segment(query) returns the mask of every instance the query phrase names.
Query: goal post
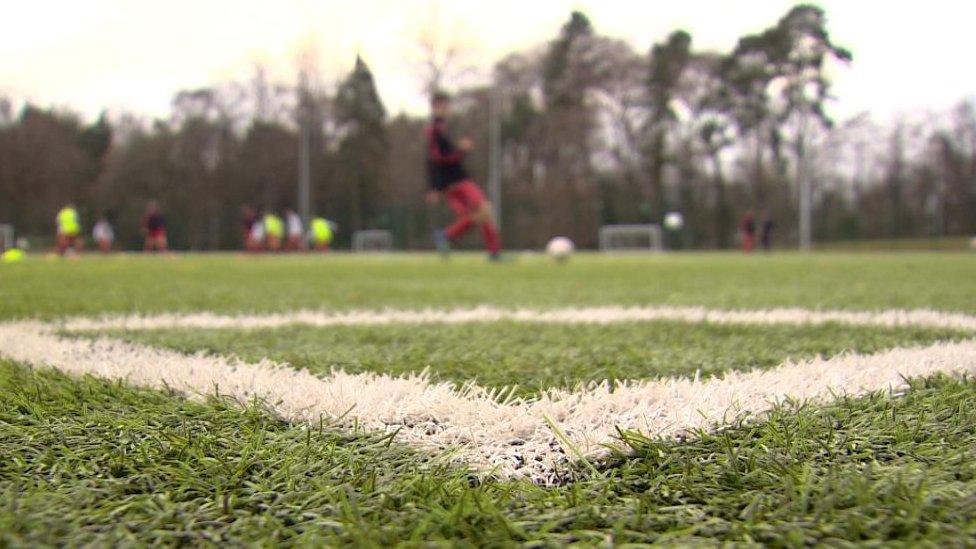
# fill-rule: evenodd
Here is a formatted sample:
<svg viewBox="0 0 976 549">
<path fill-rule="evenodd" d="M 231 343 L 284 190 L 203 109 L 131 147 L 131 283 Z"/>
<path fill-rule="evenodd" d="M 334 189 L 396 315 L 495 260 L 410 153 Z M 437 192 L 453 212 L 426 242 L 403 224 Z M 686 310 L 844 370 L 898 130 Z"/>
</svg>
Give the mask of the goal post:
<svg viewBox="0 0 976 549">
<path fill-rule="evenodd" d="M 660 226 L 655 224 L 625 224 L 623 225 L 607 225 L 600 228 L 599 233 L 599 242 L 600 250 L 604 252 L 664 252 L 664 246 L 662 232 Z"/>
<path fill-rule="evenodd" d="M 391 232 L 387 230 L 361 230 L 353 233 L 352 238 L 352 248 L 354 252 L 366 253 L 371 252 L 388 252 L 393 251 L 393 237 Z"/>
<path fill-rule="evenodd" d="M 0 224 L 0 253 L 13 248 L 16 247 L 15 240 L 15 235 L 13 226 L 9 224 Z"/>
</svg>

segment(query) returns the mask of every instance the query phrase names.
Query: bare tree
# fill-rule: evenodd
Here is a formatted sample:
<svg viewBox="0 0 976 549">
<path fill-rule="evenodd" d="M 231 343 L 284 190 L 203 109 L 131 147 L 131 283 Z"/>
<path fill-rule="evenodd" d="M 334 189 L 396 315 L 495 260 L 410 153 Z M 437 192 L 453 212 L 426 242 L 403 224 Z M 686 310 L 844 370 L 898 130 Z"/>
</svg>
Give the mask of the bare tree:
<svg viewBox="0 0 976 549">
<path fill-rule="evenodd" d="M 438 1 L 432 1 L 429 9 L 424 12 L 427 16 L 417 22 L 416 47 L 414 61 L 417 65 L 422 84 L 422 89 L 428 96 L 439 90 L 459 87 L 469 82 L 479 73 L 474 58 L 477 49 L 460 21 L 450 20 L 443 12 Z"/>
</svg>

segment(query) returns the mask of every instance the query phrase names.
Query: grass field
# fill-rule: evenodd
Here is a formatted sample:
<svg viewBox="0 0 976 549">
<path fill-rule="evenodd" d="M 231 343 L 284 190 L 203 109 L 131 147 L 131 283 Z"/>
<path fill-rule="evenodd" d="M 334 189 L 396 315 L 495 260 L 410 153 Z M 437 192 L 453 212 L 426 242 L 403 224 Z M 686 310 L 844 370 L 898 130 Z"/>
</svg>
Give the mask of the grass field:
<svg viewBox="0 0 976 549">
<path fill-rule="evenodd" d="M 633 430 L 622 431 L 608 457 L 575 461 L 567 481 L 549 487 L 468 468 L 450 455 L 408 445 L 395 436 L 325 420 L 312 425 L 285 422 L 276 416 L 273 402 L 241 402 L 217 396 L 202 400 L 91 377 L 76 378 L 0 358 L 0 546 L 82 544 L 426 545 L 432 543 L 482 546 L 639 543 L 715 545 L 730 542 L 784 546 L 851 543 L 973 545 L 976 533 L 976 381 L 942 376 L 915 380 L 904 394 L 877 393 L 817 402 L 783 401 L 762 417 L 737 418 L 722 428 L 663 438 Z M 530 255 L 510 264 L 487 265 L 480 256 L 459 256 L 446 263 L 430 256 L 238 258 L 234 256 L 124 257 L 53 261 L 38 258 L 0 267 L 0 320 L 58 320 L 67 316 L 203 311 L 232 314 L 322 310 L 453 308 L 489 304 L 507 308 L 624 305 L 675 305 L 730 309 L 786 307 L 853 310 L 930 309 L 976 315 L 976 255 L 961 253 L 836 254 L 745 256 L 717 254 L 612 257 L 582 254 L 563 266 Z M 427 370 L 434 381 L 513 387 L 525 399 L 551 387 L 570 389 L 586 381 L 647 379 L 772 368 L 786 361 L 853 352 L 865 353 L 972 338 L 972 334 L 943 328 L 824 325 L 731 325 L 664 321 L 561 325 L 504 321 L 331 327 L 290 326 L 263 330 L 185 328 L 70 334 L 70 338 L 108 337 L 187 353 L 232 354 L 252 363 L 268 357 L 323 376 L 332 370 L 405 374 Z"/>
</svg>

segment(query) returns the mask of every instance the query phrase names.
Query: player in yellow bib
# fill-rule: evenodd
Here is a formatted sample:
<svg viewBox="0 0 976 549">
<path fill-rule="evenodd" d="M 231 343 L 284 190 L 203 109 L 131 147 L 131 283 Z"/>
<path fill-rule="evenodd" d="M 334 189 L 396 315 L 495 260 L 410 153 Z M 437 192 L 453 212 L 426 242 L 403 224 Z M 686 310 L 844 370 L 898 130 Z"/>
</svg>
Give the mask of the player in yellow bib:
<svg viewBox="0 0 976 549">
<path fill-rule="evenodd" d="M 271 212 L 267 212 L 263 219 L 263 223 L 266 236 L 267 251 L 275 252 L 280 250 L 284 233 L 284 224 L 281 218 Z"/>
<path fill-rule="evenodd" d="M 334 235 L 331 223 L 327 220 L 320 217 L 316 217 L 311 221 L 310 228 L 310 237 L 312 245 L 317 250 L 321 252 L 327 252 Z"/>
<path fill-rule="evenodd" d="M 78 212 L 73 203 L 68 203 L 59 211 L 56 217 L 57 239 L 57 246 L 59 254 L 75 253 L 80 252 L 83 246 L 81 235 L 82 229 Z"/>
</svg>

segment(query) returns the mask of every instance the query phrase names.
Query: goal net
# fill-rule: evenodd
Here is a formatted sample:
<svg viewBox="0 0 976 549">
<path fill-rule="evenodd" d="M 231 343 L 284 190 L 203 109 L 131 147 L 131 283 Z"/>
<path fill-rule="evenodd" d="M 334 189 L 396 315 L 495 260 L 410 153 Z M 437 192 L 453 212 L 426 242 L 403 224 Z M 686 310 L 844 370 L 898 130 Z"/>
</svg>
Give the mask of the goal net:
<svg viewBox="0 0 976 549">
<path fill-rule="evenodd" d="M 352 234 L 352 249 L 356 252 L 388 252 L 393 250 L 393 237 L 391 232 L 386 230 L 360 230 Z"/>
<path fill-rule="evenodd" d="M 8 224 L 0 224 L 0 253 L 15 247 L 15 235 L 13 226 Z"/>
<path fill-rule="evenodd" d="M 659 252 L 664 250 L 661 227 L 653 224 L 633 224 L 631 225 L 608 225 L 600 228 L 599 237 L 600 250 L 606 252 Z"/>
</svg>

